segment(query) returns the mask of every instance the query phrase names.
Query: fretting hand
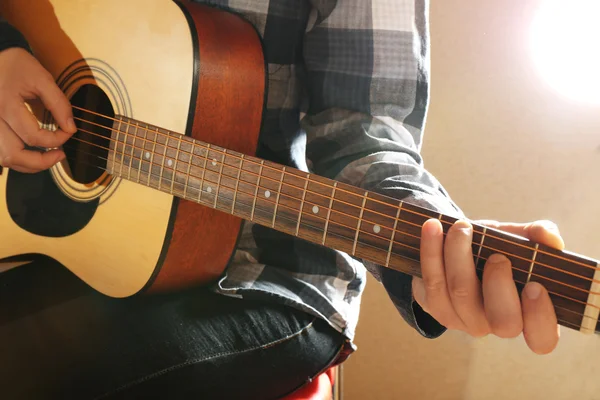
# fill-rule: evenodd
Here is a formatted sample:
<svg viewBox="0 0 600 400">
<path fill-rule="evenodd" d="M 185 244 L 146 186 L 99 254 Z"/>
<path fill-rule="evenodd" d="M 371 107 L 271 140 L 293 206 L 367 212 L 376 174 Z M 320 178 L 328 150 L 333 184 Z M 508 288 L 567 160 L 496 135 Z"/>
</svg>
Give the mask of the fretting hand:
<svg viewBox="0 0 600 400">
<path fill-rule="evenodd" d="M 429 220 L 423 225 L 421 245 L 421 265 L 423 279 L 413 278 L 413 296 L 420 306 L 440 323 L 449 329 L 464 331 L 477 338 L 490 334 L 503 338 L 513 338 L 522 333 L 529 348 L 538 355 L 551 352 L 558 344 L 559 332 L 555 312 L 547 291 L 541 284 L 534 282 L 527 283 L 520 300 L 513 277 L 510 261 L 505 256 L 497 254 L 490 256 L 484 267 L 483 278 L 481 283 L 476 274 L 472 250 L 472 225 L 465 221 L 459 221 L 450 228 L 444 242 L 441 223 L 437 220 Z M 481 220 L 478 224 L 515 234 L 560 250 L 564 249 L 564 243 L 555 225 L 547 221 L 539 221 L 527 224 L 501 223 Z"/>
<path fill-rule="evenodd" d="M 53 148 L 61 146 L 76 130 L 69 101 L 53 80 L 51 74 L 28 52 L 19 48 L 12 48 L 0 52 L 0 165 L 22 172 L 29 173 L 47 169 L 63 159 L 65 155 L 62 150 L 56 149 L 44 152 L 25 149 L 25 145 L 47 148 Z M 45 107 L 51 112 L 61 129 L 52 132 L 40 128 L 38 121 L 25 105 L 26 100 L 41 100 Z"/>
</svg>

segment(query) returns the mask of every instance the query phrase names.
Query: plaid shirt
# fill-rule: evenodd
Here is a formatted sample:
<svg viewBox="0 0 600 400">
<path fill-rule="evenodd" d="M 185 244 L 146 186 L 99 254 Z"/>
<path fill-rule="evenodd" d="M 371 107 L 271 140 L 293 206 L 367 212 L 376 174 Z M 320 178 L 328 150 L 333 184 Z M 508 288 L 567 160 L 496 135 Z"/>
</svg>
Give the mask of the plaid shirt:
<svg viewBox="0 0 600 400">
<path fill-rule="evenodd" d="M 439 182 L 424 169 L 420 151 L 429 95 L 428 0 L 207 0 L 201 2 L 232 10 L 249 20 L 262 36 L 268 69 L 269 85 L 267 108 L 257 156 L 456 216 L 462 215 Z M 354 349 L 352 342 L 359 316 L 360 302 L 368 270 L 383 284 L 403 318 L 425 337 L 436 337 L 445 329 L 419 308 L 412 297 L 410 276 L 353 258 L 345 253 L 329 249 L 250 223 L 245 223 L 242 237 L 226 274 L 215 286 L 216 292 L 237 297 L 269 299 L 293 306 L 325 319 L 348 338 L 346 355 Z M 0 48 L 24 43 L 15 32 L 0 22 Z"/>
</svg>

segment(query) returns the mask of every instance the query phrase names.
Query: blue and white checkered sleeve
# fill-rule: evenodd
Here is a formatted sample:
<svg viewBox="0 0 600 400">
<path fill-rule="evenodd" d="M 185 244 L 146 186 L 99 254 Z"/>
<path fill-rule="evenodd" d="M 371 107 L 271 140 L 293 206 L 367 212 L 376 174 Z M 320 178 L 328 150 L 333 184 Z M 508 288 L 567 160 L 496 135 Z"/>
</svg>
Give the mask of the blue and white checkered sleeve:
<svg viewBox="0 0 600 400">
<path fill-rule="evenodd" d="M 428 102 L 429 66 L 427 8 L 426 0 L 346 0 L 338 2 L 334 9 L 318 8 L 323 2 L 313 2 L 317 14 L 306 33 L 304 49 L 308 103 L 302 126 L 307 134 L 307 157 L 310 167 L 315 173 L 451 215 L 461 217 L 462 213 L 436 178 L 425 169 L 420 152 Z M 446 329 L 423 311 L 413 299 L 411 286 L 412 276 L 369 263 L 364 263 L 370 271 L 383 284 L 396 307 L 407 322 L 425 337 L 437 337 Z"/>
</svg>

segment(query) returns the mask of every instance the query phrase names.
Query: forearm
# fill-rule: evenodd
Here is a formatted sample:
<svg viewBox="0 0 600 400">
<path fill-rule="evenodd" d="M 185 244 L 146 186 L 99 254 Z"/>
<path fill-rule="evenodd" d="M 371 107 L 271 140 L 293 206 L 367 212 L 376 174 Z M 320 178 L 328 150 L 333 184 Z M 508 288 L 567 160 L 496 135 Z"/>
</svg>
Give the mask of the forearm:
<svg viewBox="0 0 600 400">
<path fill-rule="evenodd" d="M 364 7 L 360 0 L 348 0 L 337 3 L 335 10 L 319 10 L 322 19 L 306 33 L 304 57 L 306 63 L 309 104 L 302 126 L 307 135 L 306 153 L 310 168 L 317 174 L 460 218 L 462 213 L 435 177 L 425 169 L 420 153 L 428 103 L 429 63 L 426 0 L 399 0 L 395 2 L 375 1 L 369 2 L 371 11 L 362 18 L 348 19 L 349 15 Z M 445 330 L 418 306 L 412 296 L 411 276 L 365 262 L 366 266 L 375 277 L 382 282 L 404 319 L 424 336 L 435 337 Z"/>
</svg>

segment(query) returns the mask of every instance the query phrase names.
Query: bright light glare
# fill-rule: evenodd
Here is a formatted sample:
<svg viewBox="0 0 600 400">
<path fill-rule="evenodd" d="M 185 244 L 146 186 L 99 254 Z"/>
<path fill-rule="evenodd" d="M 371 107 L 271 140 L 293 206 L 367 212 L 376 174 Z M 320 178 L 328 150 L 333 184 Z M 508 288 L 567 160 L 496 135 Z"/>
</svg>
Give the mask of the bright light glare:
<svg viewBox="0 0 600 400">
<path fill-rule="evenodd" d="M 596 104 L 600 104 L 600 0 L 543 0 L 533 23 L 531 40 L 533 55 L 537 67 L 544 78 L 552 86 L 564 95 L 575 100 Z"/>
</svg>

